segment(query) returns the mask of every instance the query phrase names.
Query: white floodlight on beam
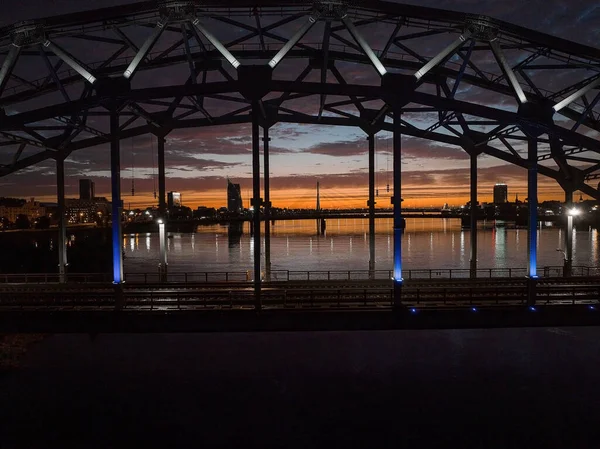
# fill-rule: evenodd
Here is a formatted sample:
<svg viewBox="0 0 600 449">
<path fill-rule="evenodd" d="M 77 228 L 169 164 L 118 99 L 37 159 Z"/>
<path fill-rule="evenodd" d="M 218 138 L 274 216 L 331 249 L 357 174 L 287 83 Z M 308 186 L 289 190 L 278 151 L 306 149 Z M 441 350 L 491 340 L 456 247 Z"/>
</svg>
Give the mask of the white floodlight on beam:
<svg viewBox="0 0 600 449">
<path fill-rule="evenodd" d="M 445 59 L 453 54 L 469 39 L 471 35 L 471 31 L 466 31 L 457 39 L 433 58 L 417 71 L 414 75 L 417 80 L 420 80 L 427 73 L 438 65 Z"/>
<path fill-rule="evenodd" d="M 209 41 L 225 58 L 236 70 L 240 65 L 240 63 L 223 44 L 204 27 L 200 22 L 199 18 L 195 18 L 192 23 L 200 33 L 202 33 Z"/>
<path fill-rule="evenodd" d="M 312 27 L 316 22 L 319 16 L 311 15 L 308 19 L 298 31 L 288 41 L 279 51 L 272 59 L 269 63 L 269 65 L 273 70 L 277 65 L 285 56 L 289 52 Z"/>
<path fill-rule="evenodd" d="M 80 62 L 74 57 L 61 48 L 56 44 L 50 41 L 51 40 L 46 40 L 43 46 L 51 50 L 55 55 L 61 59 L 74 70 L 87 80 L 90 84 L 94 84 L 97 78 Z"/>
<path fill-rule="evenodd" d="M 386 69 L 368 44 L 364 39 L 355 26 L 346 16 L 342 20 L 345 25 L 352 36 L 362 49 L 381 76 L 383 76 L 387 73 Z"/>
<path fill-rule="evenodd" d="M 123 75 L 126 79 L 130 79 L 132 77 L 139 65 L 154 45 L 164 30 L 166 24 L 159 21 L 154 29 L 152 33 L 146 40 L 133 59 L 125 71 Z"/>
<path fill-rule="evenodd" d="M 517 96 L 520 104 L 527 103 L 527 99 L 512 69 L 508 63 L 504 54 L 500 46 L 496 40 L 491 40 L 490 44 L 492 51 L 500 67 L 504 73 Z"/>
<path fill-rule="evenodd" d="M 572 94 L 555 105 L 554 104 L 553 109 L 557 112 L 567 106 L 571 103 L 584 95 L 591 90 L 595 88 L 600 86 L 600 76 L 594 80 Z"/>
</svg>

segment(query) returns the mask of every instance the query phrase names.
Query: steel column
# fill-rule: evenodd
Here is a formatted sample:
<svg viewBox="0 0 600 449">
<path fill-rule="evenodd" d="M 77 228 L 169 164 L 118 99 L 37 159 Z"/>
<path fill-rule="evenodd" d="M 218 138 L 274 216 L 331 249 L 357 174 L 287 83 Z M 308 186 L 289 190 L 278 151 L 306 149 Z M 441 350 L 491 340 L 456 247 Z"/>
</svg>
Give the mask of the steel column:
<svg viewBox="0 0 600 449">
<path fill-rule="evenodd" d="M 270 225 L 271 213 L 270 190 L 270 179 L 269 156 L 269 129 L 266 125 L 263 129 L 263 145 L 264 167 L 264 211 L 265 233 L 265 280 L 270 281 L 271 264 L 270 255 Z"/>
<path fill-rule="evenodd" d="M 470 156 L 470 205 L 471 203 L 470 215 L 471 251 L 470 256 L 470 278 L 477 278 L 477 252 L 478 248 L 477 237 L 478 194 L 477 185 L 477 153 L 473 151 Z"/>
<path fill-rule="evenodd" d="M 531 137 L 528 141 L 528 205 L 529 213 L 527 241 L 528 245 L 528 303 L 531 305 L 535 304 L 535 290 L 537 277 L 537 228 L 538 220 L 537 181 L 537 138 Z"/>
<path fill-rule="evenodd" d="M 59 278 L 59 282 L 63 283 L 67 281 L 67 267 L 68 263 L 67 258 L 66 233 L 66 224 L 65 189 L 64 158 L 61 156 L 56 159 L 57 187 L 57 196 L 58 230 L 58 244 Z"/>
<path fill-rule="evenodd" d="M 253 248 L 254 252 L 254 279 L 255 309 L 261 311 L 261 255 L 260 208 L 262 202 L 260 196 L 260 161 L 259 126 L 260 108 L 257 100 L 252 101 L 252 164 L 253 186 L 253 222 L 254 232 L 253 236 L 254 242 Z"/>
<path fill-rule="evenodd" d="M 162 281 L 166 280 L 168 267 L 167 252 L 167 235 L 166 228 L 168 220 L 167 205 L 166 206 L 165 165 L 165 139 L 162 134 L 157 136 L 158 171 L 159 197 L 159 217 L 163 222 L 164 229 L 162 233 L 159 232 L 159 245 L 160 251 L 159 270 L 159 274 Z"/>
<path fill-rule="evenodd" d="M 564 277 L 570 277 L 572 273 L 572 259 L 573 253 L 572 249 L 573 235 L 573 216 L 571 210 L 573 206 L 573 192 L 570 188 L 569 190 L 565 189 L 565 206 L 567 214 L 567 223 L 565 237 L 565 248 L 563 274 Z"/>
<path fill-rule="evenodd" d="M 159 233 L 159 278 L 161 282 L 167 282 L 167 243 L 166 226 L 165 219 L 159 217 L 158 221 Z"/>
<path fill-rule="evenodd" d="M 111 154 L 111 184 L 112 206 L 112 241 L 113 263 L 113 283 L 118 284 L 123 283 L 123 269 L 121 223 L 121 209 L 120 162 L 120 141 L 119 112 L 114 109 L 110 111 Z"/>
<path fill-rule="evenodd" d="M 369 172 L 369 199 L 367 203 L 369 210 L 369 279 L 375 279 L 375 196 L 375 135 L 370 133 L 367 139 L 369 144 L 368 162 L 369 166 L 368 168 Z"/>
<path fill-rule="evenodd" d="M 395 106 L 393 112 L 393 196 L 392 198 L 394 222 L 394 262 L 393 266 L 394 304 L 399 307 L 401 300 L 401 294 L 403 281 L 402 274 L 402 237 L 404 226 L 401 209 L 401 147 L 402 143 L 401 124 L 401 115 L 400 108 Z"/>
</svg>

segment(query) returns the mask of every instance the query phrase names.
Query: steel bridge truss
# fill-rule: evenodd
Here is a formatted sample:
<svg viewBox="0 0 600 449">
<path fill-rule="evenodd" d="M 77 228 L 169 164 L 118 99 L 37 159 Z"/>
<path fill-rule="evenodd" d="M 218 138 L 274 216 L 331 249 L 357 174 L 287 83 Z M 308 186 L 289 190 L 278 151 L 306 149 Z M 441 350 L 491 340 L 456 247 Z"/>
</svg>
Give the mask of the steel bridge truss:
<svg viewBox="0 0 600 449">
<path fill-rule="evenodd" d="M 19 23 L 0 31 L 0 177 L 49 160 L 56 160 L 58 185 L 64 176 L 63 160 L 75 151 L 96 146 L 111 147 L 113 203 L 119 201 L 119 140 L 151 133 L 159 138 L 160 207 L 164 211 L 164 140 L 172 130 L 252 122 L 254 187 L 254 204 L 269 206 L 267 188 L 264 200 L 260 198 L 259 128 L 263 129 L 266 146 L 269 127 L 282 122 L 360 127 L 370 138 L 382 130 L 394 133 L 394 203 L 400 220 L 400 163 L 402 134 L 462 148 L 471 156 L 471 199 L 477 199 L 477 157 L 484 154 L 528 170 L 528 198 L 537 198 L 537 173 L 558 181 L 569 202 L 576 189 L 599 200 L 600 192 L 591 184 L 600 177 L 600 50 L 482 16 L 379 1 L 320 0 L 290 1 L 229 0 L 224 7 L 223 2 L 205 1 L 151 1 Z M 374 208 L 373 188 L 370 184 L 369 205 Z"/>
</svg>

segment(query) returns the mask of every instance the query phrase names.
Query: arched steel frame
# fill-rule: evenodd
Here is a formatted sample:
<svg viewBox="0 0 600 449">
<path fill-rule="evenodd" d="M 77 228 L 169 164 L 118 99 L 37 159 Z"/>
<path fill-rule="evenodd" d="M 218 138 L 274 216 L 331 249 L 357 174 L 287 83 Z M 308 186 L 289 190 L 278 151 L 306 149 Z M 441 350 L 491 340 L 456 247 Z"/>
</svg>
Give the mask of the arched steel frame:
<svg viewBox="0 0 600 449">
<path fill-rule="evenodd" d="M 47 160 L 56 160 L 59 179 L 64 177 L 64 159 L 75 151 L 109 143 L 113 162 L 113 207 L 119 203 L 119 140 L 149 133 L 159 136 L 159 160 L 166 136 L 175 129 L 245 123 L 253 123 L 254 204 L 261 205 L 258 177 L 259 127 L 267 131 L 275 123 L 286 122 L 360 127 L 370 137 L 383 129 L 394 133 L 396 229 L 400 232 L 400 135 L 414 136 L 460 147 L 471 155 L 472 199 L 476 200 L 477 155 L 484 154 L 528 169 L 531 222 L 536 222 L 537 172 L 557 181 L 570 199 L 576 189 L 598 199 L 600 194 L 590 183 L 600 177 L 600 50 L 483 16 L 379 1 L 321 0 L 229 0 L 177 1 L 144 2 L 24 22 L 0 29 L 0 169 L 1 177 Z M 535 232 L 530 232 L 530 276 L 535 278 Z M 166 80 L 146 76 L 166 68 L 173 72 Z M 301 100 L 317 95 L 318 107 L 310 111 Z M 164 212 L 164 176 L 159 203 Z M 399 253 L 395 278 L 401 283 Z M 122 274 L 115 268 L 115 282 L 121 282 Z M 476 245 L 471 257 L 476 268 Z M 259 266 L 254 279 L 261 279 Z M 115 239 L 121 234 L 116 226 Z"/>
</svg>

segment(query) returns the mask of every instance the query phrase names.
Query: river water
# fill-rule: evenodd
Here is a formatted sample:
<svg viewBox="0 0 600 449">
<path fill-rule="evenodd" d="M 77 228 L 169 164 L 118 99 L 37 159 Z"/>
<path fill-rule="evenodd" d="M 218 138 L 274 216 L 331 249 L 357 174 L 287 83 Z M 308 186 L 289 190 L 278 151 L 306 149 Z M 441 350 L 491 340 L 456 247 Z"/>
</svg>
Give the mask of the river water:
<svg viewBox="0 0 600 449">
<path fill-rule="evenodd" d="M 271 228 L 271 270 L 324 271 L 369 270 L 369 247 L 368 218 L 329 220 L 325 235 L 318 235 L 315 220 L 278 221 Z M 253 268 L 253 240 L 246 222 L 242 234 L 230 233 L 227 225 L 200 226 L 195 233 L 173 233 L 169 235 L 168 244 L 169 272 L 242 272 Z M 468 269 L 470 257 L 470 230 L 461 230 L 460 219 L 413 218 L 406 220 L 406 228 L 403 237 L 403 269 Z M 508 226 L 502 227 L 480 223 L 478 261 L 478 268 L 525 268 L 527 263 L 527 230 Z M 124 235 L 125 273 L 156 273 L 159 260 L 159 241 L 156 232 Z M 538 229 L 538 266 L 560 266 L 563 262 L 563 254 L 556 249 L 564 247 L 564 229 L 541 223 Z M 573 265 L 600 266 L 600 241 L 597 228 L 574 230 L 573 241 Z M 393 262 L 393 219 L 376 219 L 376 270 L 391 270 Z M 263 233 L 262 242 L 263 268 L 265 247 Z"/>
</svg>

